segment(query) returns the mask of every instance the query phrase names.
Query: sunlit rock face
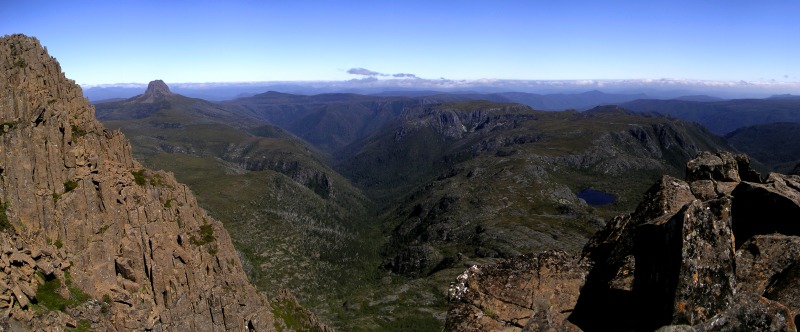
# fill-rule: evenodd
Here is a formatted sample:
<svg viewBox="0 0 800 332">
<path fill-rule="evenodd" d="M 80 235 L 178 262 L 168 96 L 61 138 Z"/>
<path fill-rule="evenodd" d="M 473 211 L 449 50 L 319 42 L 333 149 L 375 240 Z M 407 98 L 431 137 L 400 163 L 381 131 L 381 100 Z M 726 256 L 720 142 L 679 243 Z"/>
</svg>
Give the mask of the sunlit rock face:
<svg viewBox="0 0 800 332">
<path fill-rule="evenodd" d="M 59 65 L 35 39 L 21 35 L 0 38 L 0 182 L 2 267 L 0 271 L 1 305 L 7 307 L 2 321 L 35 330 L 55 330 L 89 324 L 92 329 L 113 331 L 142 330 L 269 330 L 273 325 L 273 318 L 266 299 L 249 283 L 227 233 L 220 224 L 199 207 L 193 195 L 169 173 L 144 169 L 132 156 L 130 145 L 121 133 L 107 131 L 95 118 L 94 110 L 83 96 L 80 87 L 64 76 Z M 154 99 L 171 92 L 162 81 L 152 82 L 145 97 Z M 63 307 L 49 308 L 50 300 L 59 298 L 74 301 Z"/>
</svg>

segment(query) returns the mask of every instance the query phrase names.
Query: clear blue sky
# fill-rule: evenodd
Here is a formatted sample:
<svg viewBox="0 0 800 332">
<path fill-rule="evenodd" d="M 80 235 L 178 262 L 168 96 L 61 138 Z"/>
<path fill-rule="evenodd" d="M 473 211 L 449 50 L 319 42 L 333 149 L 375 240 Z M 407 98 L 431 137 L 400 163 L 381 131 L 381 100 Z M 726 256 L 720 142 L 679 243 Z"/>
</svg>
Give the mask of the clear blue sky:
<svg viewBox="0 0 800 332">
<path fill-rule="evenodd" d="M 82 84 L 145 82 L 158 78 L 171 82 L 279 81 L 288 80 L 343 80 L 364 77 L 347 73 L 350 68 L 362 68 L 385 74 L 409 73 L 423 78 L 474 79 L 617 79 L 660 78 L 800 82 L 800 1 L 715 0 L 631 1 L 536 1 L 432 1 L 67 1 L 1 0 L 0 34 L 22 33 L 36 36 L 60 62 L 67 76 Z"/>
</svg>

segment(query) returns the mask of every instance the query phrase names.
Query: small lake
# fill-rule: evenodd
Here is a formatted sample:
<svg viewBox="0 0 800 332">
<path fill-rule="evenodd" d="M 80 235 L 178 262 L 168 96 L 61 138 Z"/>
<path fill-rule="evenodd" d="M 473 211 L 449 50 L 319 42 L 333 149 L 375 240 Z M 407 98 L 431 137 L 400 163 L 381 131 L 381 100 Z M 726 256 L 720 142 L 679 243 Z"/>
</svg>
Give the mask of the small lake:
<svg viewBox="0 0 800 332">
<path fill-rule="evenodd" d="M 577 197 L 582 199 L 590 205 L 595 206 L 600 206 L 609 204 L 615 202 L 616 198 L 615 196 L 604 192 L 599 191 L 589 188 L 587 188 L 577 193 Z"/>
</svg>

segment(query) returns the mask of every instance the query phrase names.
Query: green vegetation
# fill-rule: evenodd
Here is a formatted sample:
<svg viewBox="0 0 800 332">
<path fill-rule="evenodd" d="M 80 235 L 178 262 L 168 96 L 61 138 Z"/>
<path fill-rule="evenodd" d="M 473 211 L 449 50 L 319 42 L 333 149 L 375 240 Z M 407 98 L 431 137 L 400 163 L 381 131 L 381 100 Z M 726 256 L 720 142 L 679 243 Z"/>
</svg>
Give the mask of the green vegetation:
<svg viewBox="0 0 800 332">
<path fill-rule="evenodd" d="M 79 137 L 77 138 L 83 137 L 88 133 L 82 128 L 75 125 L 73 125 L 71 126 L 73 137 Z"/>
<path fill-rule="evenodd" d="M 4 202 L 0 203 L 0 230 L 4 230 L 13 229 L 13 227 L 7 215 L 7 211 L 9 206 L 7 202 Z"/>
<path fill-rule="evenodd" d="M 64 271 L 64 282 L 69 293 L 68 297 L 63 297 L 58 290 L 65 286 L 60 280 L 54 277 L 47 277 L 40 275 L 46 282 L 37 289 L 36 298 L 38 304 L 52 310 L 63 311 L 67 308 L 76 306 L 89 300 L 91 298 L 81 290 L 75 286 L 68 271 Z"/>
<path fill-rule="evenodd" d="M 91 326 L 91 322 L 86 319 L 82 319 L 77 322 L 77 326 L 74 328 L 67 328 L 68 331 L 83 332 L 88 332 L 92 331 Z"/>
<path fill-rule="evenodd" d="M 6 122 L 4 123 L 0 123 L 0 135 L 2 135 L 6 132 L 4 129 L 7 125 L 8 129 L 9 130 L 13 129 L 16 127 L 17 123 L 11 122 Z"/>
<path fill-rule="evenodd" d="M 113 301 L 110 296 L 109 294 L 104 294 L 102 298 L 101 307 L 101 313 L 105 314 L 109 312 L 112 305 L 113 305 Z"/>
<path fill-rule="evenodd" d="M 76 181 L 70 179 L 65 182 L 64 183 L 64 193 L 68 193 L 77 188 L 78 184 Z"/>
<path fill-rule="evenodd" d="M 27 64 L 24 60 L 25 59 L 19 59 L 15 61 L 14 60 L 13 67 L 18 68 L 24 68 L 28 65 Z"/>
<path fill-rule="evenodd" d="M 162 175 L 157 173 L 150 175 L 146 169 L 142 169 L 137 171 L 131 171 L 131 173 L 134 177 L 135 183 L 142 186 L 148 184 L 152 186 L 158 187 L 162 187 L 167 186 L 164 179 Z"/>
<path fill-rule="evenodd" d="M 190 238 L 190 243 L 195 245 L 200 246 L 210 243 L 216 240 L 215 236 L 213 234 L 213 225 L 205 223 L 200 226 L 200 233 L 199 231 L 200 238 L 198 239 L 193 234 Z"/>
<path fill-rule="evenodd" d="M 270 303 L 272 311 L 277 323 L 276 326 L 277 331 L 306 331 L 310 332 L 321 331 L 310 324 L 310 316 L 307 310 L 298 304 L 294 299 L 280 296 Z"/>
<path fill-rule="evenodd" d="M 148 182 L 147 181 L 145 174 L 145 169 L 141 169 L 141 170 L 131 172 L 134 177 L 135 183 L 139 185 L 144 185 Z"/>
</svg>

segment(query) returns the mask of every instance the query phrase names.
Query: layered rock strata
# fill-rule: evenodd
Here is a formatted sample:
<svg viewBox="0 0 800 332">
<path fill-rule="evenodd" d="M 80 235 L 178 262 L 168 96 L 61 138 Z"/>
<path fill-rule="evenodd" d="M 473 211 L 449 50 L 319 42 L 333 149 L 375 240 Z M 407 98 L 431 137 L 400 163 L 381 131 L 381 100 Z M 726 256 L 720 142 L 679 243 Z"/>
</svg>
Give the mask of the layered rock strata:
<svg viewBox="0 0 800 332">
<path fill-rule="evenodd" d="M 19 34 L 0 38 L 0 207 L 1 249 L 0 258 L 0 302 L 2 323 L 37 330 L 58 330 L 78 324 L 90 324 L 91 329 L 113 331 L 142 330 L 270 330 L 275 325 L 267 299 L 249 283 L 227 232 L 201 209 L 187 187 L 176 182 L 172 174 L 147 170 L 132 158 L 130 146 L 121 133 L 108 131 L 95 119 L 94 110 L 83 96 L 80 87 L 64 76 L 59 65 L 35 39 Z M 44 310 L 52 298 L 80 302 L 52 310 Z M 44 286 L 55 280 L 62 285 L 54 291 Z M 75 293 L 83 293 L 89 299 L 84 301 Z"/>
<path fill-rule="evenodd" d="M 800 176 L 771 173 L 765 180 L 751 169 L 747 156 L 723 152 L 714 154 L 703 152 L 687 164 L 686 181 L 665 176 L 652 187 L 634 213 L 613 218 L 586 245 L 580 258 L 561 253 L 543 253 L 536 256 L 522 256 L 496 266 L 476 267 L 466 272 L 451 287 L 451 303 L 447 323 L 447 330 L 561 331 L 566 330 L 602 331 L 614 330 L 665 331 L 796 331 L 800 310 Z"/>
</svg>

